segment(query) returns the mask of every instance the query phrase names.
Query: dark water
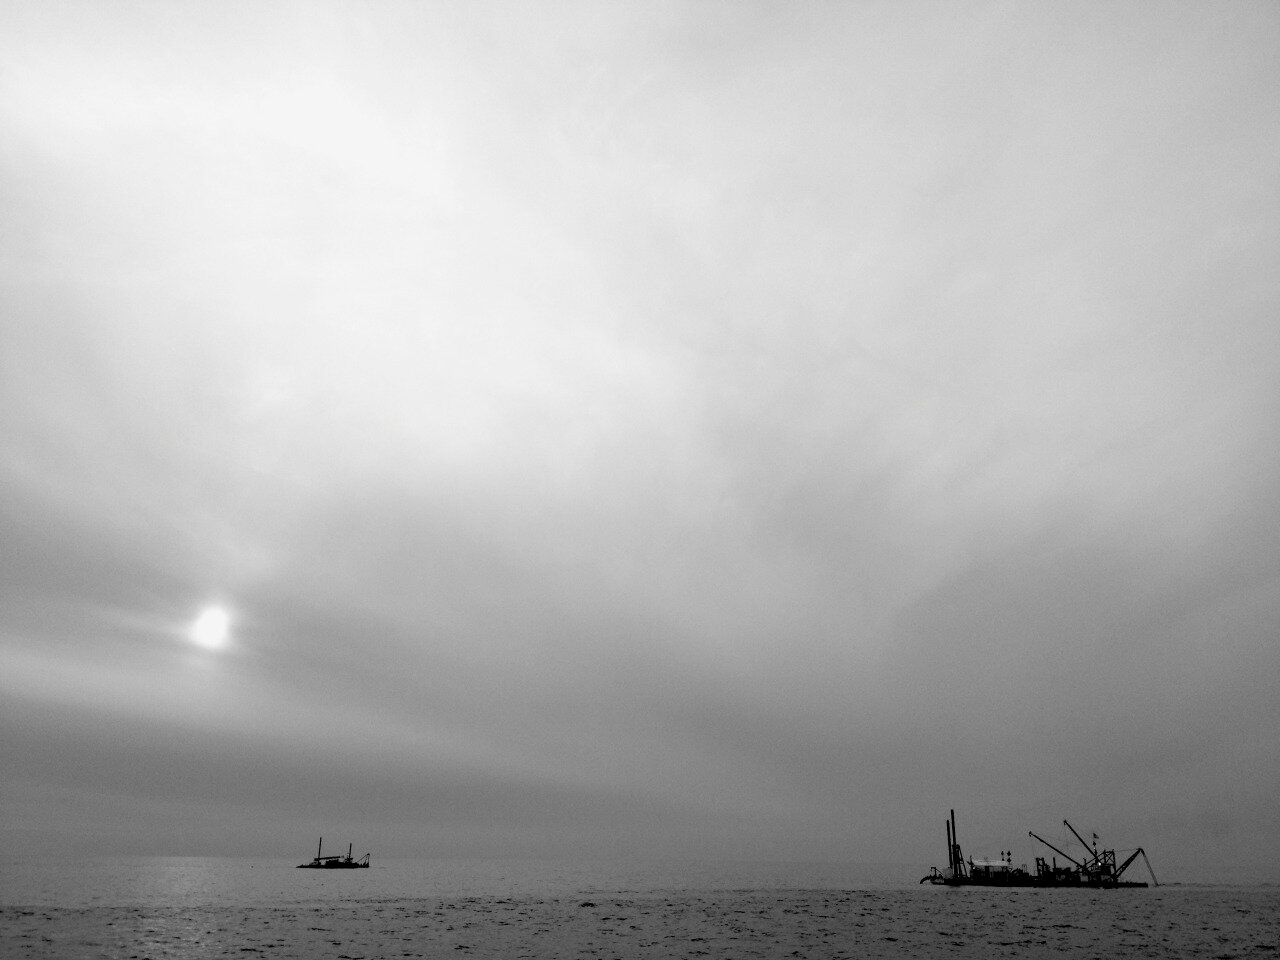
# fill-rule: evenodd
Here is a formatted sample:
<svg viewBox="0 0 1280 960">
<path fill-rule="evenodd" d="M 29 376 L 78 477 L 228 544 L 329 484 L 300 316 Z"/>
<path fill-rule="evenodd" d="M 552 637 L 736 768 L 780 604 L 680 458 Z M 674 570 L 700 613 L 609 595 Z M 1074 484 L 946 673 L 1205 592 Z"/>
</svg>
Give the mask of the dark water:
<svg viewBox="0 0 1280 960">
<path fill-rule="evenodd" d="M 627 891 L 789 888 L 793 889 L 914 886 L 918 878 L 910 866 L 882 866 L 737 862 L 703 863 L 659 861 L 618 863 L 606 861 L 378 859 L 369 870 L 297 870 L 296 865 L 308 857 L 287 860 L 236 858 L 97 858 L 82 861 L 0 858 L 0 905 L 76 907 L 123 905 L 220 906 L 280 904 L 350 899 L 388 899 L 422 897 L 555 897 L 595 891 Z"/>
<path fill-rule="evenodd" d="M 576 864 L 537 862 L 386 860 L 367 871 L 296 871 L 293 861 L 152 858 L 53 863 L 0 859 L 0 958 L 280 957 L 346 960 L 383 957 L 916 957 L 1129 957 L 1280 958 L 1280 887 L 1172 886 L 1143 890 L 993 890 L 922 887 L 898 872 L 854 867 L 742 864 Z"/>
</svg>

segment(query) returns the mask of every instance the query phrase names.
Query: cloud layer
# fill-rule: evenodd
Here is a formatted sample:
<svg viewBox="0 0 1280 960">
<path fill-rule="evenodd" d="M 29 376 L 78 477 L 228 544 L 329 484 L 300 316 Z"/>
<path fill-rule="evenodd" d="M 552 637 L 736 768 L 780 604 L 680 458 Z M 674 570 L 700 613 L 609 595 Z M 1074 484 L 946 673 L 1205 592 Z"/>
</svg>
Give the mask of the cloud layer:
<svg viewBox="0 0 1280 960">
<path fill-rule="evenodd" d="M 1027 828 L 1078 816 L 1116 844 L 1143 845 L 1175 874 L 1218 877 L 1280 839 L 1271 790 L 1280 770 L 1276 635 L 1280 598 L 1277 74 L 1280 17 L 1266 4 L 1153 11 L 1140 4 L 1063 9 L 714 6 L 513 8 L 388 5 L 36 8 L 12 14 L 0 47 L 0 338 L 0 560 L 5 834 L 21 845 L 173 852 L 301 851 L 314 833 L 354 832 L 381 849 L 420 853 L 648 853 L 931 862 L 947 807 L 965 810 L 967 841 L 1004 848 Z M 232 612 L 232 642 L 219 652 L 190 644 L 189 623 L 213 602 Z"/>
</svg>

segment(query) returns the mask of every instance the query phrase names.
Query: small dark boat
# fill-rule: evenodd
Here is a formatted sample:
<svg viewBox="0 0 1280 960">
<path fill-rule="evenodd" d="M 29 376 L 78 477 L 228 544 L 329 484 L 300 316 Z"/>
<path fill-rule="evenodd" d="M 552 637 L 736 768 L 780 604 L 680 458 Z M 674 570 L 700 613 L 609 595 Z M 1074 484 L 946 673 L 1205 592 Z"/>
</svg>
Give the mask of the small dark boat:
<svg viewBox="0 0 1280 960">
<path fill-rule="evenodd" d="M 1014 867 L 1011 852 L 1002 851 L 999 858 L 965 859 L 962 855 L 955 828 L 954 809 L 946 823 L 948 858 L 948 867 L 944 871 L 935 866 L 919 882 L 952 886 L 1060 887 L 1118 888 L 1147 887 L 1145 882 L 1121 879 L 1126 871 L 1141 855 L 1154 884 L 1158 885 L 1149 860 L 1141 847 L 1134 849 L 1123 862 L 1117 863 L 1116 850 L 1099 849 L 1096 833 L 1091 846 L 1066 820 L 1062 821 L 1086 852 L 1080 856 L 1071 856 L 1032 831 L 1029 835 L 1071 863 L 1071 867 L 1058 865 L 1056 857 L 1050 862 L 1043 857 L 1036 857 L 1034 873 L 1024 866 Z"/>
<path fill-rule="evenodd" d="M 370 854 L 366 853 L 363 857 L 357 860 L 352 857 L 352 844 L 349 844 L 348 852 L 345 856 L 339 855 L 322 856 L 323 837 L 321 837 L 316 856 L 311 862 L 299 864 L 297 868 L 330 869 L 347 869 L 368 868 L 370 864 Z"/>
</svg>

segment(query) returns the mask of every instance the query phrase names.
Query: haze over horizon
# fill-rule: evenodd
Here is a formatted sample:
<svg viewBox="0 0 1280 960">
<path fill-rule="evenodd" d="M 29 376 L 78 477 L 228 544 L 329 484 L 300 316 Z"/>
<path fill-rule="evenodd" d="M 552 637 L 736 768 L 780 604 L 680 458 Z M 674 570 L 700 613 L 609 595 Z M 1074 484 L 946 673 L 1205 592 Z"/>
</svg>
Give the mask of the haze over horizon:
<svg viewBox="0 0 1280 960">
<path fill-rule="evenodd" d="M 8 3 L 0 32 L 0 757 L 0 842 L 6 851 L 309 856 L 317 834 L 385 856 L 667 856 L 940 863 L 946 810 L 955 807 L 966 854 L 1011 849 L 1021 863 L 1064 817 L 1119 847 L 1144 846 L 1162 879 L 1279 878 L 1280 670 L 1280 9 L 1275 4 L 770 4 L 126 3 Z"/>
</svg>

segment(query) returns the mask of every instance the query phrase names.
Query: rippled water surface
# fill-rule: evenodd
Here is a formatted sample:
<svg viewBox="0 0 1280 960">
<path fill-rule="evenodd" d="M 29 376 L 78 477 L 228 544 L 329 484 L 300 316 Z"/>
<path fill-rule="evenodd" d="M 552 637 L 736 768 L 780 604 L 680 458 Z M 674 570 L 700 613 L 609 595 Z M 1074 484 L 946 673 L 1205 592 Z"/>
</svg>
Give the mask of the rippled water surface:
<svg viewBox="0 0 1280 960">
<path fill-rule="evenodd" d="M 367 871 L 296 871 L 293 861 L 154 858 L 75 862 L 0 861 L 0 957 L 290 957 L 341 958 L 473 956 L 508 957 L 1183 957 L 1280 959 L 1280 887 L 1172 886 L 1141 890 L 993 890 L 922 887 L 880 870 L 792 865 L 620 865 L 481 861 L 380 861 Z"/>
<path fill-rule="evenodd" d="M 189 905 L 257 905 L 352 899 L 387 899 L 430 896 L 556 896 L 594 890 L 825 888 L 914 885 L 911 868 L 734 862 L 702 864 L 679 862 L 614 863 L 597 861 L 378 859 L 369 870 L 298 870 L 296 860 L 179 857 L 163 858 L 98 858 L 81 861 L 0 858 L 0 905 L 90 906 L 144 904 Z"/>
</svg>

